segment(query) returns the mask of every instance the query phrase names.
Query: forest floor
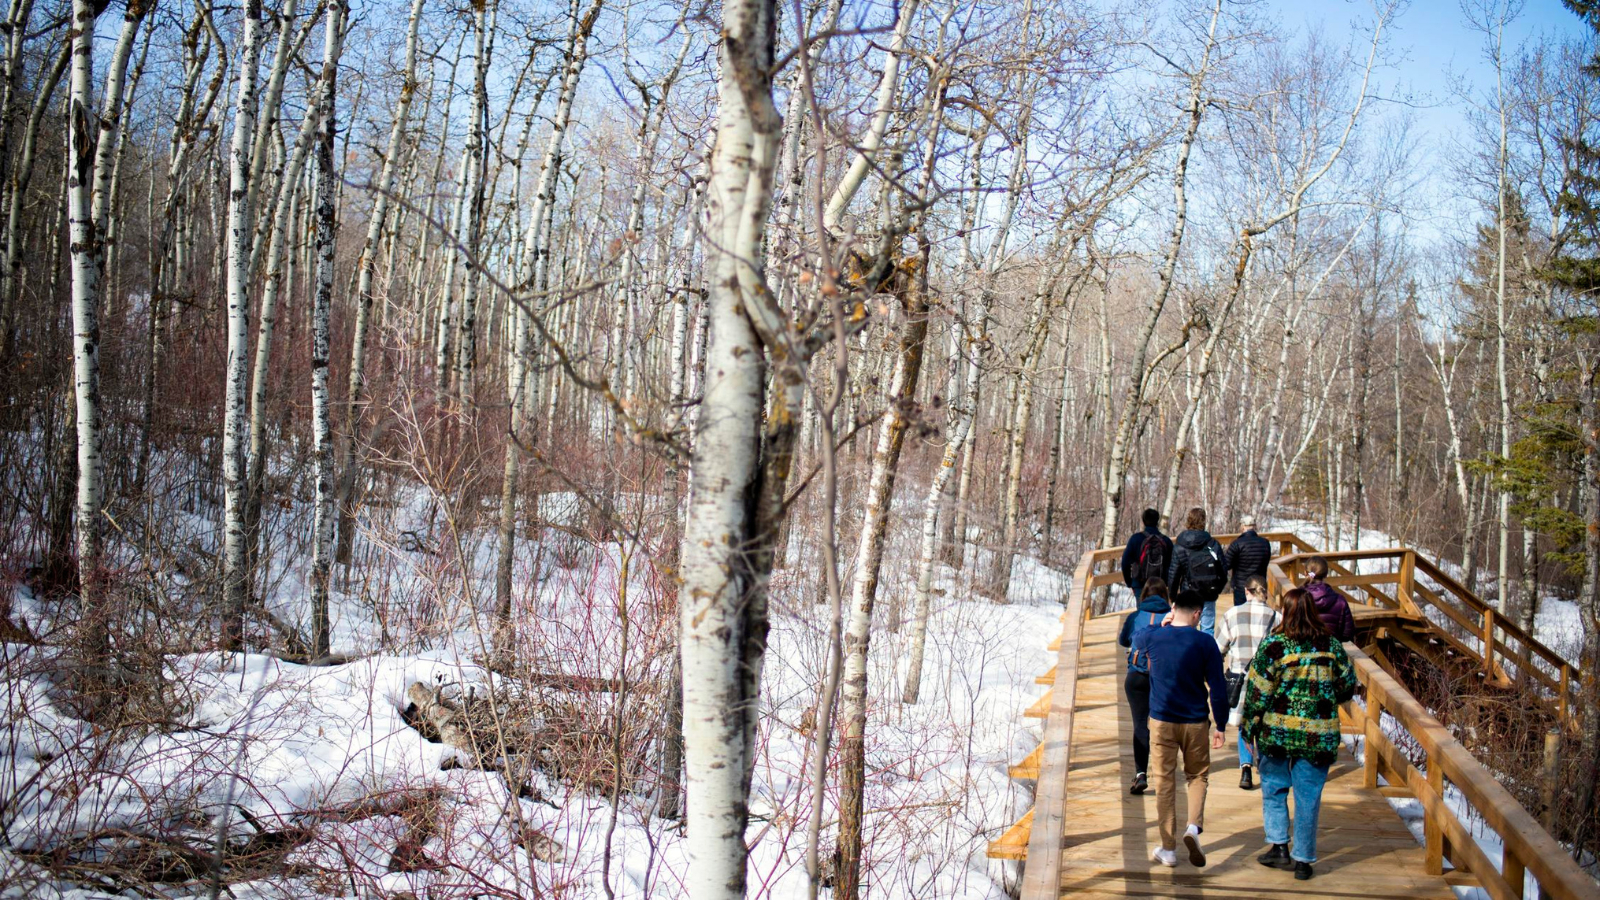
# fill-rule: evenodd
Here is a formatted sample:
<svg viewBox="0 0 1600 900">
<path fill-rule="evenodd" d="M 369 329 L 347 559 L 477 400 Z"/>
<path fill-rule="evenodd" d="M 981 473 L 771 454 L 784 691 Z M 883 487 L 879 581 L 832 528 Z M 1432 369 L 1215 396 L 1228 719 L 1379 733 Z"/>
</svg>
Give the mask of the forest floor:
<svg viewBox="0 0 1600 900">
<path fill-rule="evenodd" d="M 237 898 L 546 896 L 679 898 L 687 862 L 678 823 L 655 815 L 654 777 L 636 771 L 612 803 L 610 768 L 544 765 L 520 780 L 483 768 L 445 744 L 432 742 L 407 721 L 408 688 L 419 682 L 456 699 L 512 695 L 512 680 L 486 670 L 493 563 L 492 528 L 441 530 L 421 497 L 402 502 L 357 550 L 389 559 L 383 575 L 334 593 L 333 665 L 303 666 L 264 654 L 164 655 L 158 716 L 110 739 L 73 712 L 59 681 L 61 648 L 49 642 L 4 644 L 1 662 L 0 884 L 6 897 L 120 897 L 131 883 L 155 880 L 170 897 L 211 896 L 214 876 Z M 871 654 L 866 875 L 873 897 L 1003 900 L 1015 870 L 985 857 L 986 844 L 1028 809 L 1031 792 L 1006 774 L 1038 742 L 1038 723 L 1019 715 L 1043 690 L 1033 682 L 1054 660 L 1044 646 L 1055 631 L 1069 574 L 1019 557 L 1006 606 L 975 595 L 970 583 L 975 565 L 939 568 L 920 703 L 899 702 L 910 653 L 910 628 L 876 630 Z M 647 685 L 661 680 L 665 629 L 655 577 L 636 545 L 574 540 L 579 511 L 574 497 L 544 497 L 541 514 L 555 526 L 524 546 L 517 568 L 519 641 L 541 673 Z M 811 711 L 823 668 L 827 621 L 812 568 L 796 561 L 775 579 L 773 627 L 764 678 L 765 707 L 751 802 L 751 895 L 784 899 L 806 896 L 804 854 Z M 602 757 L 622 745 L 648 760 L 660 699 L 642 687 L 619 708 L 616 694 L 557 687 L 538 691 L 539 710 L 558 710 L 584 740 L 561 745 L 576 756 Z M 271 560 L 269 605 L 281 620 L 303 623 L 308 617 L 304 559 L 284 553 Z M 12 615 L 37 635 L 63 633 L 72 611 L 13 585 Z M 893 602 L 910 603 L 913 560 L 906 528 L 885 561 L 879 622 Z M 1549 597 L 1539 618 L 1540 634 L 1561 651 L 1577 626 L 1573 604 Z M 451 534 L 458 567 L 420 535 Z M 1320 545 L 1321 529 L 1295 521 L 1284 525 Z M 223 865 L 204 853 L 226 835 Z M 631 598 L 627 630 L 619 618 L 618 595 Z M 1386 536 L 1368 532 L 1362 546 L 1383 546 Z M 194 541 L 206 541 L 204 523 L 196 520 Z"/>
<path fill-rule="evenodd" d="M 493 564 L 492 527 L 460 535 L 458 558 L 473 559 L 469 580 L 423 539 L 426 502 L 407 502 L 357 555 L 379 549 L 394 561 L 384 576 L 333 594 L 333 649 L 341 664 L 306 667 L 264 654 L 199 653 L 162 658 L 161 720 L 106 738 L 73 712 L 59 681 L 61 649 L 50 642 L 5 644 L 0 665 L 1 826 L 0 881 L 6 896 L 106 898 L 155 872 L 167 897 L 211 896 L 206 849 L 228 834 L 223 878 L 233 897 L 679 897 L 687 862 L 678 823 L 655 816 L 653 779 L 641 776 L 616 798 L 594 776 L 535 769 L 517 796 L 502 773 L 480 769 L 444 743 L 432 743 L 406 721 L 407 691 L 417 681 L 458 700 L 508 691 L 510 681 L 485 669 Z M 920 703 L 900 703 L 912 629 L 876 631 L 871 654 L 866 873 L 874 897 L 1003 900 L 1008 869 L 985 858 L 986 845 L 1027 810 L 1031 795 L 1005 771 L 1035 746 L 1039 724 L 1018 714 L 1044 690 L 1033 683 L 1054 659 L 1044 646 L 1055 630 L 1069 575 L 1019 557 L 1007 606 L 976 597 L 948 566 L 938 572 Z M 539 672 L 646 683 L 663 672 L 654 573 L 627 542 L 592 545 L 554 527 L 518 559 L 519 646 L 537 649 Z M 752 896 L 802 898 L 811 711 L 823 670 L 827 611 L 798 563 L 775 578 L 773 626 L 763 685 L 766 700 L 751 802 Z M 618 711 L 611 693 L 543 691 L 593 740 L 568 750 L 603 755 Z M 282 553 L 271 564 L 269 606 L 285 622 L 308 620 L 304 559 Z M 12 616 L 37 635 L 63 634 L 72 610 L 13 585 Z M 890 601 L 911 602 L 910 537 L 886 560 L 879 619 Z M 643 689 L 630 699 L 626 718 L 659 721 L 658 700 Z M 541 511 L 556 525 L 578 517 L 572 497 L 545 497 Z M 632 605 L 627 656 L 616 603 L 624 569 Z M 623 726 L 630 747 L 649 738 Z M 204 523 L 195 521 L 193 541 L 206 542 Z M 269 862 L 252 878 L 250 859 Z"/>
</svg>

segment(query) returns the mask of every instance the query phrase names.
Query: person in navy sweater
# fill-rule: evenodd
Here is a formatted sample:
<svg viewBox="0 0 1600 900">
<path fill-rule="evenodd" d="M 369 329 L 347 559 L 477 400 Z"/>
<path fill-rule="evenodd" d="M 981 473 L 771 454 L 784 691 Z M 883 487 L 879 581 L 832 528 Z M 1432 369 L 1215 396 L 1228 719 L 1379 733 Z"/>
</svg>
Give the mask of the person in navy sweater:
<svg viewBox="0 0 1600 900">
<path fill-rule="evenodd" d="M 1183 839 L 1191 864 L 1201 868 L 1207 863 L 1199 838 L 1203 828 L 1211 749 L 1223 747 L 1229 711 L 1222 656 L 1214 639 L 1197 628 L 1206 598 L 1192 590 L 1179 591 L 1163 627 L 1142 631 L 1133 637 L 1133 649 L 1148 658 L 1150 685 L 1151 764 L 1150 771 L 1155 788 L 1161 846 L 1151 854 L 1158 864 L 1176 866 L 1176 768 L 1181 759 L 1187 786 L 1188 823 Z"/>
</svg>

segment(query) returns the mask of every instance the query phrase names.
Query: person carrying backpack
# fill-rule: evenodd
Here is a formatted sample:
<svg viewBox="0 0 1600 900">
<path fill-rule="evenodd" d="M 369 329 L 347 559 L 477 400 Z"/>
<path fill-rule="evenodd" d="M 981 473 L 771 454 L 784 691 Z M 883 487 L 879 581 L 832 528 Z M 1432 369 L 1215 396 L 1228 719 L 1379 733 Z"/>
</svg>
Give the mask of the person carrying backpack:
<svg viewBox="0 0 1600 900">
<path fill-rule="evenodd" d="M 1143 530 L 1132 535 L 1127 540 L 1121 563 L 1121 571 L 1124 582 L 1130 589 L 1136 599 L 1143 597 L 1143 586 L 1153 579 L 1166 579 L 1168 564 L 1173 555 L 1173 542 L 1159 530 L 1160 513 L 1153 509 L 1145 509 L 1142 514 Z"/>
<path fill-rule="evenodd" d="M 1150 731 L 1149 727 L 1150 687 L 1148 655 L 1132 649 L 1134 637 L 1153 628 L 1159 628 L 1170 607 L 1166 583 L 1161 577 L 1152 577 L 1146 583 L 1137 609 L 1124 618 L 1118 640 L 1119 645 L 1128 648 L 1124 688 L 1132 716 L 1135 765 L 1136 772 L 1129 791 L 1132 795 L 1143 795 L 1148 789 L 1147 771 L 1150 752 Z"/>
<path fill-rule="evenodd" d="M 1197 507 L 1187 512 L 1186 529 L 1174 542 L 1173 558 L 1169 564 L 1167 581 L 1169 589 L 1175 594 L 1188 589 L 1200 594 L 1204 602 L 1199 623 L 1200 630 L 1209 635 L 1215 634 L 1216 600 L 1228 583 L 1228 563 L 1224 550 L 1206 529 L 1207 515 L 1204 509 Z"/>
</svg>

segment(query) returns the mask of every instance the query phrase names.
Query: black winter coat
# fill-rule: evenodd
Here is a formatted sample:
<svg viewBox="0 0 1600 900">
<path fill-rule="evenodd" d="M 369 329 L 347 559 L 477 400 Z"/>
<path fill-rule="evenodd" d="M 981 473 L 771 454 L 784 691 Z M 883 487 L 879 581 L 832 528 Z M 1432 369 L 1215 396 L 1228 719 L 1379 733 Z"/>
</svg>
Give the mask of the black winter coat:
<svg viewBox="0 0 1600 900">
<path fill-rule="evenodd" d="M 1226 553 L 1226 562 L 1231 575 L 1231 584 L 1236 587 L 1243 588 L 1247 579 L 1253 575 L 1266 576 L 1269 564 L 1272 558 L 1272 550 L 1270 542 L 1260 536 L 1252 529 L 1243 533 L 1228 546 Z"/>
<path fill-rule="evenodd" d="M 1124 583 L 1132 588 L 1134 581 L 1131 576 L 1134 565 L 1138 563 L 1145 541 L 1153 537 L 1165 543 L 1165 558 L 1170 562 L 1173 554 L 1172 541 L 1157 529 L 1148 527 L 1128 537 L 1120 567 Z"/>
<path fill-rule="evenodd" d="M 1167 581 L 1174 596 L 1187 587 L 1189 557 L 1193 553 L 1200 552 L 1215 541 L 1207 530 L 1186 530 L 1175 539 L 1172 559 L 1169 564 Z M 1204 598 L 1208 601 L 1215 601 L 1220 594 L 1220 584 L 1217 591 L 1206 593 Z M 1226 568 L 1227 558 L 1223 553 L 1223 563 Z"/>
</svg>

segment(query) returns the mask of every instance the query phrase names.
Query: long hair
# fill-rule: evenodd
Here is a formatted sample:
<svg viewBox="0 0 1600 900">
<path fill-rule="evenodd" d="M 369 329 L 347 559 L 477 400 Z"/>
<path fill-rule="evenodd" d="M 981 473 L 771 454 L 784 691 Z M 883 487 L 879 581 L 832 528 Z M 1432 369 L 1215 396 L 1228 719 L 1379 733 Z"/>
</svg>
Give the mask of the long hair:
<svg viewBox="0 0 1600 900">
<path fill-rule="evenodd" d="M 1142 600 L 1154 596 L 1170 600 L 1169 588 L 1165 580 L 1159 577 L 1151 577 L 1144 585 L 1139 599 Z"/>
<path fill-rule="evenodd" d="M 1284 593 L 1281 600 L 1279 623 L 1275 630 L 1291 640 L 1304 641 L 1329 634 L 1319 615 L 1312 595 L 1304 589 L 1294 588 Z"/>
</svg>

